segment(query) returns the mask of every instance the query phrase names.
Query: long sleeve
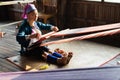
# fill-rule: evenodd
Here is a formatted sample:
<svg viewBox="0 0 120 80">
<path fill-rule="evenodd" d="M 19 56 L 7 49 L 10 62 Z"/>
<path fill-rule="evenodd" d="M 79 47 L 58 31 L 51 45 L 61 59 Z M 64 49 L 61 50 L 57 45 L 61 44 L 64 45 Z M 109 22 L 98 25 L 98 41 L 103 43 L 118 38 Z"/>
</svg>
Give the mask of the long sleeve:
<svg viewBox="0 0 120 80">
<path fill-rule="evenodd" d="M 51 30 L 51 29 L 53 25 L 49 24 L 45 24 L 40 22 L 37 22 L 37 24 L 41 31 L 42 30 Z"/>
<path fill-rule="evenodd" d="M 26 39 L 26 36 L 31 34 L 32 33 L 32 29 L 28 23 L 27 20 L 24 20 L 19 29 L 18 33 L 16 37 L 17 42 L 23 46 L 25 47 L 29 47 L 28 46 L 30 42 L 30 40 Z M 37 26 L 40 30 L 51 30 L 52 26 L 51 24 L 46 24 L 39 22 L 35 22 Z"/>
<path fill-rule="evenodd" d="M 19 31 L 16 37 L 17 42 L 23 46 L 26 47 L 29 45 L 30 40 L 27 40 L 26 37 L 28 35 L 32 33 L 30 32 L 32 32 L 30 27 L 25 23 L 24 23 L 20 26 Z"/>
</svg>

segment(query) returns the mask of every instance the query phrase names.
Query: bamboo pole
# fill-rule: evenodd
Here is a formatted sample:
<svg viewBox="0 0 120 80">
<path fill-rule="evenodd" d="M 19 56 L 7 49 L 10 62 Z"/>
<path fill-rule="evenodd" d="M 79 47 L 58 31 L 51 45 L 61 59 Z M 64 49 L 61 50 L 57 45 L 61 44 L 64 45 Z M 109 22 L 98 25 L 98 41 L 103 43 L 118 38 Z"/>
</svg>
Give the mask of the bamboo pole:
<svg viewBox="0 0 120 80">
<path fill-rule="evenodd" d="M 32 45 L 27 48 L 27 50 L 31 50 L 39 46 L 42 42 L 43 41 L 49 38 L 55 33 L 57 32 L 53 31 L 51 32 L 50 32 L 46 34 L 42 35 L 40 39 Z"/>
<path fill-rule="evenodd" d="M 41 46 L 45 46 L 53 44 L 56 44 L 68 42 L 76 40 L 81 40 L 93 38 L 105 36 L 112 35 L 120 33 L 120 29 L 114 29 L 116 30 L 112 30 L 100 32 L 94 33 L 87 35 L 79 36 L 65 39 L 54 41 L 43 43 L 39 45 Z"/>
<path fill-rule="evenodd" d="M 98 26 L 89 27 L 83 28 L 69 29 L 64 31 L 60 31 L 52 35 L 52 37 L 66 36 L 69 35 L 80 34 L 89 33 L 96 32 L 105 31 L 109 30 L 116 29 L 120 28 L 120 23 L 113 23 L 115 24 L 110 24 Z"/>
</svg>

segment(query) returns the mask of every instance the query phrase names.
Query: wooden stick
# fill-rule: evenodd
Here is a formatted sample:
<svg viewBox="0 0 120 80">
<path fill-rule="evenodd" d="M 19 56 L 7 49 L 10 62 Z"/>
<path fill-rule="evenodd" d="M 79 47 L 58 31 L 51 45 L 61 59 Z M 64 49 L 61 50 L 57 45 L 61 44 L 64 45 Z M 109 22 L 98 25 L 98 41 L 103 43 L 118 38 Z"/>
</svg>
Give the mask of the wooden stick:
<svg viewBox="0 0 120 80">
<path fill-rule="evenodd" d="M 0 29 L 2 27 L 4 27 L 16 24 L 21 22 L 23 21 L 17 21 L 9 23 L 2 25 L 0 25 Z"/>
<path fill-rule="evenodd" d="M 76 40 L 81 40 L 93 38 L 105 36 L 110 35 L 116 34 L 120 33 L 120 29 L 116 29 L 114 30 L 104 31 L 102 32 L 94 33 L 87 35 L 79 36 L 71 38 L 65 39 L 54 41 L 43 43 L 39 46 L 45 46 L 53 44 L 57 44 L 61 43 L 68 42 Z"/>
<path fill-rule="evenodd" d="M 46 37 L 47 37 L 47 38 L 52 36 L 52 35 L 56 33 L 57 32 L 53 31 L 48 33 L 47 33 L 41 36 L 41 38 Z"/>
<path fill-rule="evenodd" d="M 39 46 L 42 42 L 43 41 L 49 38 L 51 37 L 49 36 L 51 36 L 55 33 L 57 32 L 53 31 L 51 32 L 50 32 L 41 36 L 40 40 L 39 40 L 32 45 L 27 48 L 27 50 L 31 50 Z"/>
<path fill-rule="evenodd" d="M 0 6 L 9 5 L 18 4 L 18 2 L 23 3 L 29 3 L 35 1 L 33 0 L 29 0 L 25 1 L 3 1 L 5 2 L 1 1 L 3 2 L 0 1 Z"/>
<path fill-rule="evenodd" d="M 114 23 L 116 24 L 111 24 L 98 26 L 91 27 L 83 28 L 71 29 L 64 31 L 66 32 L 62 31 L 59 31 L 59 32 L 52 35 L 52 37 L 66 36 L 69 35 L 79 34 L 90 33 L 104 31 L 109 30 L 116 29 L 120 28 L 120 23 Z"/>
</svg>

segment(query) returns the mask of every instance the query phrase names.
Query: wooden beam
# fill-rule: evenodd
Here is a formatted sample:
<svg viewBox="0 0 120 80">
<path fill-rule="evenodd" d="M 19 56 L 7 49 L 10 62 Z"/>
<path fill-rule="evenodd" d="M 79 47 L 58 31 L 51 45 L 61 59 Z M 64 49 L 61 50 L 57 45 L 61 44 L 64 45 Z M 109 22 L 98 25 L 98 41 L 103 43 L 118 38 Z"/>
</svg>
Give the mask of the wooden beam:
<svg viewBox="0 0 120 80">
<path fill-rule="evenodd" d="M 111 35 L 118 34 L 120 33 L 120 29 L 114 29 L 116 30 L 111 30 L 107 31 L 99 32 L 86 35 L 74 37 L 65 39 L 58 40 L 56 41 L 52 41 L 40 44 L 40 46 L 45 46 L 53 44 L 57 44 L 61 43 L 68 42 L 76 40 L 81 40 L 93 38 L 105 36 Z"/>
<path fill-rule="evenodd" d="M 9 5 L 18 4 L 19 2 L 22 3 L 29 3 L 34 1 L 36 0 L 27 0 L 23 1 L 0 1 L 0 6 Z"/>
<path fill-rule="evenodd" d="M 120 23 L 114 23 L 116 24 L 111 24 L 99 26 L 97 26 L 85 28 L 70 29 L 63 30 L 59 32 L 55 33 L 53 33 L 49 35 L 48 36 L 48 38 L 51 37 L 66 36 L 67 35 L 82 34 L 83 36 L 74 37 L 72 38 L 64 39 L 56 41 L 52 41 L 50 42 L 44 43 L 41 45 L 40 45 L 43 40 L 48 39 L 46 38 L 44 38 L 47 37 L 46 35 L 43 39 L 42 37 L 37 43 L 36 43 L 28 48 L 28 50 L 30 50 L 36 47 L 41 46 L 45 46 L 53 44 L 64 43 L 62 42 L 67 42 L 75 40 L 80 40 L 92 38 L 104 36 L 114 34 L 120 33 Z M 88 34 L 86 36 L 86 33 L 90 33 Z"/>
<path fill-rule="evenodd" d="M 115 24 L 110 24 L 97 26 L 89 27 L 83 28 L 69 29 L 68 29 L 64 31 L 60 31 L 52 35 L 52 37 L 66 36 L 68 35 L 81 34 L 91 33 L 96 32 L 105 31 L 109 30 L 116 29 L 120 28 L 120 23 L 113 23 Z"/>
<path fill-rule="evenodd" d="M 12 22 L 2 25 L 0 25 L 0 28 L 12 25 L 22 22 L 23 21 L 14 21 L 16 22 Z"/>
<path fill-rule="evenodd" d="M 55 33 L 57 32 L 53 31 L 51 32 L 50 32 L 41 36 L 41 38 L 36 42 L 27 48 L 27 50 L 31 50 L 39 46 L 40 43 L 41 45 L 41 42 L 49 38 Z"/>
</svg>

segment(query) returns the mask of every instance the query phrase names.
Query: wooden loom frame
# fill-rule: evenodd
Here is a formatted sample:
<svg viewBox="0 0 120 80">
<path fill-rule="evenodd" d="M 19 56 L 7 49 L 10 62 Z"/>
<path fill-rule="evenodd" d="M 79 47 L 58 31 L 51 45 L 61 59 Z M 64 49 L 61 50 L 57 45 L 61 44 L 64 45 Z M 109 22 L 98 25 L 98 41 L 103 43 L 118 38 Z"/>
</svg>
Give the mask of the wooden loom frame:
<svg viewBox="0 0 120 80">
<path fill-rule="evenodd" d="M 51 32 L 44 36 L 44 34 L 40 40 L 28 48 L 28 50 L 30 50 L 38 46 L 47 46 L 53 44 L 57 44 L 71 41 L 76 40 L 81 40 L 93 38 L 105 36 L 112 35 L 120 33 L 120 23 L 114 23 L 116 24 L 111 24 L 107 25 L 97 26 L 85 28 L 71 29 L 62 30 L 62 31 L 55 33 L 56 32 Z M 65 36 L 75 35 L 78 34 L 81 36 L 77 36 L 70 38 L 64 39 L 53 41 L 48 42 L 44 43 L 41 44 L 42 41 L 51 37 L 54 37 L 52 38 L 56 37 Z M 64 33 L 65 32 L 67 33 Z"/>
</svg>

